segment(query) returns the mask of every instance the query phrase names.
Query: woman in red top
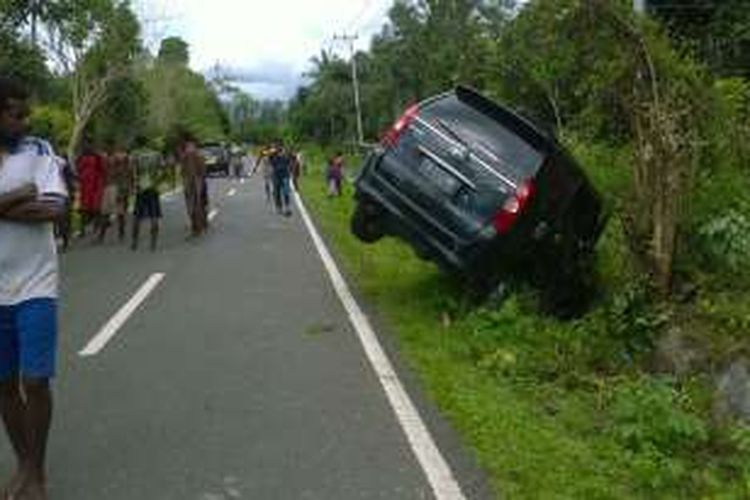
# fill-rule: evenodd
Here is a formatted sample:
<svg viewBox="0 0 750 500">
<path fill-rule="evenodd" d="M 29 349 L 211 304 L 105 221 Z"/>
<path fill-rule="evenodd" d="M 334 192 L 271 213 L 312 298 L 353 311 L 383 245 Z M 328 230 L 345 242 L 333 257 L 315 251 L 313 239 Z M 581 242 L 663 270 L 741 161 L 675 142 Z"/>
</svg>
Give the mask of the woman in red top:
<svg viewBox="0 0 750 500">
<path fill-rule="evenodd" d="M 82 220 L 81 231 L 81 235 L 85 234 L 85 228 L 89 223 L 98 221 L 100 212 L 105 182 L 105 167 L 104 162 L 101 156 L 93 152 L 90 147 L 86 147 L 83 154 L 79 158 L 77 164 L 78 175 L 80 186 L 80 211 Z"/>
</svg>

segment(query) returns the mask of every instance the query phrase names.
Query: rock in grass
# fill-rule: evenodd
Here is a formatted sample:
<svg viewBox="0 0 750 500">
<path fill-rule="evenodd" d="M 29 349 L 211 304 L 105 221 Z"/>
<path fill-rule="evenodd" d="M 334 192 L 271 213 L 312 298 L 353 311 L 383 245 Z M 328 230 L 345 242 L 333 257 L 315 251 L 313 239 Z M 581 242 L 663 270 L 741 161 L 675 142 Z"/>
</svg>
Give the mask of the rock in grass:
<svg viewBox="0 0 750 500">
<path fill-rule="evenodd" d="M 748 360 L 743 358 L 734 361 L 721 373 L 717 379 L 717 389 L 715 394 L 714 409 L 714 413 L 717 418 L 723 420 L 730 418 L 736 418 L 744 421 L 750 423 L 750 370 Z"/>
</svg>

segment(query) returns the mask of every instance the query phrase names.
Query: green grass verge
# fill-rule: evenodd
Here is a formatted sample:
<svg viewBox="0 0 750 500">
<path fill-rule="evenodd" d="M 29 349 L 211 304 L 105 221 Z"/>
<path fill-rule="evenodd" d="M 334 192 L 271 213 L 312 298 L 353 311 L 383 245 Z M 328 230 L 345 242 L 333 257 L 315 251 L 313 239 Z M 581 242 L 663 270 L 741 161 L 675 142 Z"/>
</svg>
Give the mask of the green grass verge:
<svg viewBox="0 0 750 500">
<path fill-rule="evenodd" d="M 641 368 L 654 336 L 665 321 L 666 312 L 654 306 L 634 281 L 618 224 L 611 224 L 600 245 L 600 272 L 607 291 L 593 312 L 579 321 L 564 323 L 535 315 L 533 292 L 521 292 L 497 309 L 470 310 L 448 281 L 431 265 L 417 259 L 406 245 L 388 238 L 375 245 L 362 245 L 349 234 L 349 218 L 353 208 L 350 185 L 342 198 L 326 198 L 321 154 L 309 152 L 310 172 L 303 180 L 302 194 L 323 234 L 327 237 L 343 268 L 368 303 L 380 313 L 387 334 L 393 336 L 404 359 L 430 397 L 458 431 L 486 471 L 499 498 L 560 499 L 675 498 L 747 498 L 750 494 L 750 432 L 740 427 L 726 433 L 713 429 L 706 420 L 710 404 L 705 396 L 706 381 L 698 379 L 677 380 L 645 374 Z"/>
</svg>

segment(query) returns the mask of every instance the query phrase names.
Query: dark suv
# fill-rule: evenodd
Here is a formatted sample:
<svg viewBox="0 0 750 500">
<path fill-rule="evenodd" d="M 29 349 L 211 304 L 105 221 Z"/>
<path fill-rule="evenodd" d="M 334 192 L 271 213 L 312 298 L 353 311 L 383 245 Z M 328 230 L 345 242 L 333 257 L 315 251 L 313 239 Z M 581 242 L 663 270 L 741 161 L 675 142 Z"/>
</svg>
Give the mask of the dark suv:
<svg viewBox="0 0 750 500">
<path fill-rule="evenodd" d="M 201 146 L 200 151 L 206 166 L 207 175 L 219 174 L 225 176 L 225 177 L 229 175 L 229 152 L 223 145 L 216 143 L 208 143 Z"/>
<path fill-rule="evenodd" d="M 374 242 L 386 235 L 397 236 L 409 242 L 420 256 L 434 261 L 445 270 L 460 273 L 481 288 L 493 287 L 501 277 L 509 273 L 540 277 L 545 281 L 565 280 L 576 274 L 577 265 L 588 260 L 604 225 L 601 199 L 572 158 L 552 136 L 523 117 L 468 88 L 459 88 L 410 107 L 385 135 L 380 146 L 369 154 L 356 181 L 356 207 L 352 220 L 352 231 L 361 241 Z"/>
</svg>

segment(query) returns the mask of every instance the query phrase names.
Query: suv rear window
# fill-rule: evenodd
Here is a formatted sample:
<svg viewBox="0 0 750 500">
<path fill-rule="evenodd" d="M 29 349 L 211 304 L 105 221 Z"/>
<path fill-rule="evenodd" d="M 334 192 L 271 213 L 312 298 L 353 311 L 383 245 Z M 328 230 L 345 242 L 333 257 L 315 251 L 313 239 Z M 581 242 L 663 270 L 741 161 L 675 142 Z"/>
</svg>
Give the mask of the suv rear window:
<svg viewBox="0 0 750 500">
<path fill-rule="evenodd" d="M 535 174 L 543 160 L 543 155 L 524 140 L 490 116 L 485 115 L 459 100 L 456 96 L 452 95 L 428 105 L 422 114 L 423 118 L 431 122 L 436 121 L 444 128 L 448 128 L 470 148 L 472 152 L 498 171 L 517 180 L 525 179 Z"/>
</svg>

